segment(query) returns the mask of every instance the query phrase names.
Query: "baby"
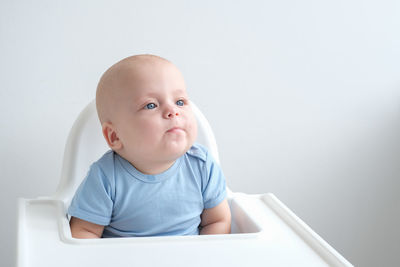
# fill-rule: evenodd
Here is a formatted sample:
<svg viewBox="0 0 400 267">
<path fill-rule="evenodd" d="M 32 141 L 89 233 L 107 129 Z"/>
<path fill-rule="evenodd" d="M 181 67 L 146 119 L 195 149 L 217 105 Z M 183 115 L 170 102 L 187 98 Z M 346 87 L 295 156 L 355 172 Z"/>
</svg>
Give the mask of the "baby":
<svg viewBox="0 0 400 267">
<path fill-rule="evenodd" d="M 152 55 L 139 55 L 126 58 L 113 65 L 104 73 L 99 82 L 96 95 L 96 105 L 104 137 L 111 150 L 105 153 L 99 160 L 92 164 L 88 173 L 75 194 L 68 211 L 71 216 L 70 224 L 72 236 L 76 238 L 129 237 L 210 234 L 221 234 L 230 233 L 231 214 L 226 198 L 226 187 L 223 173 L 206 148 L 194 142 L 197 135 L 197 126 L 186 91 L 185 83 L 182 74 L 172 63 L 160 57 Z"/>
</svg>

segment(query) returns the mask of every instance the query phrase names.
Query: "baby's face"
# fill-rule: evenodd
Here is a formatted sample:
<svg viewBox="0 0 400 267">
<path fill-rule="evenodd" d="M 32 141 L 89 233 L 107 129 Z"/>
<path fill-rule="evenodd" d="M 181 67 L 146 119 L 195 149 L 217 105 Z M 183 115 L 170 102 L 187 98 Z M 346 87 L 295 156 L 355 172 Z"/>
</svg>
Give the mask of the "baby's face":
<svg viewBox="0 0 400 267">
<path fill-rule="evenodd" d="M 196 139 L 197 133 L 197 124 L 190 105 L 186 91 L 185 83 L 181 74 L 175 66 L 167 62 L 157 62 L 154 64 L 145 64 L 131 76 L 127 74 L 121 90 L 117 90 L 118 94 L 118 105 L 115 110 L 113 118 L 113 123 L 116 128 L 116 133 L 123 146 L 118 153 L 133 164 L 138 163 L 138 165 L 152 163 L 154 164 L 174 161 L 188 150 Z"/>
</svg>

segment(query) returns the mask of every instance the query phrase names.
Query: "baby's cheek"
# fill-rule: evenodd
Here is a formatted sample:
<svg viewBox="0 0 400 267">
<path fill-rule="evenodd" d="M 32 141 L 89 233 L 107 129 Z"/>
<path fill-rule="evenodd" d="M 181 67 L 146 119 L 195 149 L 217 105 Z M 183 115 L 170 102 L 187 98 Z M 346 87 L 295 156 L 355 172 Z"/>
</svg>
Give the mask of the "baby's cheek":
<svg viewBox="0 0 400 267">
<path fill-rule="evenodd" d="M 190 140 L 192 143 L 196 140 L 197 136 L 197 122 L 194 117 L 193 115 L 193 117 L 189 124 L 189 130 Z"/>
<path fill-rule="evenodd" d="M 144 122 L 140 125 L 143 135 L 153 135 L 160 131 L 161 125 L 157 121 L 151 120 L 150 119 Z"/>
<path fill-rule="evenodd" d="M 154 144 L 156 138 L 155 134 L 157 131 L 153 128 L 146 125 L 141 125 L 139 128 L 139 125 L 136 131 L 136 134 L 134 134 L 135 138 L 136 138 L 135 143 L 138 147 L 147 147 L 150 145 Z"/>
</svg>

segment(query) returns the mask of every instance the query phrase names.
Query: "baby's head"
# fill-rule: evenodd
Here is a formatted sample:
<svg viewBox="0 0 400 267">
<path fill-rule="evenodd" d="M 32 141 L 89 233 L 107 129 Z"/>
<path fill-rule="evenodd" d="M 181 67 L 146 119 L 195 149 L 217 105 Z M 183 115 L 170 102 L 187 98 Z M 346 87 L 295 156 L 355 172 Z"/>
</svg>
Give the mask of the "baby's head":
<svg viewBox="0 0 400 267">
<path fill-rule="evenodd" d="M 197 137 L 197 125 L 189 102 L 183 77 L 179 70 L 170 62 L 160 57 L 152 55 L 138 55 L 123 59 L 112 66 L 104 73 L 99 82 L 96 94 L 96 105 L 99 118 L 102 125 L 103 134 L 110 148 L 127 160 L 143 173 L 154 174 L 162 172 L 189 149 Z"/>
</svg>

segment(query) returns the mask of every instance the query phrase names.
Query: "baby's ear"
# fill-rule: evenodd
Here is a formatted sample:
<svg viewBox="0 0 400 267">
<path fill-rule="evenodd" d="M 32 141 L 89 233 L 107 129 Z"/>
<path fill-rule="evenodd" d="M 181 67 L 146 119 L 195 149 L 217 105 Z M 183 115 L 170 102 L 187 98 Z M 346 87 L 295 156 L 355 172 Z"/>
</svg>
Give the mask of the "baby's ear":
<svg viewBox="0 0 400 267">
<path fill-rule="evenodd" d="M 115 128 L 110 122 L 104 122 L 102 125 L 102 130 L 104 138 L 105 138 L 108 145 L 112 150 L 116 151 L 122 148 L 122 144 L 116 133 Z"/>
</svg>

